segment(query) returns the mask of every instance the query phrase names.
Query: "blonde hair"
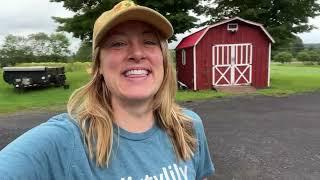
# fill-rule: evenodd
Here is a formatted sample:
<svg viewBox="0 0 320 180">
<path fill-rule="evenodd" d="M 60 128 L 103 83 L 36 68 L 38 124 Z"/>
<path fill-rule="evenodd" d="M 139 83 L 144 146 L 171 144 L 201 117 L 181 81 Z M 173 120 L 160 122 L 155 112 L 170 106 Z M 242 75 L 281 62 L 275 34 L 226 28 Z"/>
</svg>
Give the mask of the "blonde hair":
<svg viewBox="0 0 320 180">
<path fill-rule="evenodd" d="M 70 98 L 67 107 L 69 115 L 79 124 L 88 153 L 91 159 L 95 158 L 97 166 L 102 167 L 109 164 L 112 150 L 113 138 L 113 112 L 111 104 L 111 94 L 99 72 L 100 61 L 99 56 L 100 49 L 98 46 L 93 53 L 92 79 L 84 86 L 75 91 Z M 191 119 L 184 114 L 181 107 L 175 103 L 175 97 L 177 89 L 176 78 L 168 48 L 168 44 L 166 40 L 161 40 L 160 45 L 164 61 L 164 77 L 161 85 L 157 93 L 155 94 L 153 106 L 154 114 L 157 118 L 159 126 L 168 134 L 171 140 L 177 160 L 187 160 L 191 158 L 196 150 L 197 144 L 195 137 L 195 133 Z"/>
</svg>

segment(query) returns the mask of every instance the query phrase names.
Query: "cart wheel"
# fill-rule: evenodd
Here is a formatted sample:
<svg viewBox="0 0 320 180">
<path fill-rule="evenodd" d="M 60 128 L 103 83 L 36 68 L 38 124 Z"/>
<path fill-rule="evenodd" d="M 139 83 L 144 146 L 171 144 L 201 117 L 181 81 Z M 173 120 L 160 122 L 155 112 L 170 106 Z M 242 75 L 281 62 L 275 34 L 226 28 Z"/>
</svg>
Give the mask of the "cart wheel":
<svg viewBox="0 0 320 180">
<path fill-rule="evenodd" d="M 59 87 L 64 85 L 64 81 L 63 81 L 59 79 L 57 79 L 55 83 L 55 87 Z"/>
<path fill-rule="evenodd" d="M 64 89 L 69 89 L 70 85 L 69 87 L 69 84 L 65 84 L 63 85 Z"/>
<path fill-rule="evenodd" d="M 25 89 L 24 87 L 20 87 L 16 88 L 17 87 L 14 88 L 16 92 L 20 94 L 24 93 Z"/>
</svg>

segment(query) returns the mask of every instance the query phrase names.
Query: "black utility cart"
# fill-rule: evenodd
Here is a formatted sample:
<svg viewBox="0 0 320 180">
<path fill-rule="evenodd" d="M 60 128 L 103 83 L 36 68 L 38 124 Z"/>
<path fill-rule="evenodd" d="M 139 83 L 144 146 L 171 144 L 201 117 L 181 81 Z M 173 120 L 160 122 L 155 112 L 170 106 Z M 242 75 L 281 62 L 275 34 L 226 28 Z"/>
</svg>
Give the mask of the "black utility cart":
<svg viewBox="0 0 320 180">
<path fill-rule="evenodd" d="M 8 84 L 12 84 L 15 88 L 20 89 L 22 89 L 32 87 L 36 87 L 53 85 L 58 86 L 66 86 L 65 83 L 66 78 L 64 70 L 64 67 L 50 67 L 40 66 L 36 66 L 34 67 L 3 67 L 3 75 L 4 81 L 8 83 Z"/>
</svg>

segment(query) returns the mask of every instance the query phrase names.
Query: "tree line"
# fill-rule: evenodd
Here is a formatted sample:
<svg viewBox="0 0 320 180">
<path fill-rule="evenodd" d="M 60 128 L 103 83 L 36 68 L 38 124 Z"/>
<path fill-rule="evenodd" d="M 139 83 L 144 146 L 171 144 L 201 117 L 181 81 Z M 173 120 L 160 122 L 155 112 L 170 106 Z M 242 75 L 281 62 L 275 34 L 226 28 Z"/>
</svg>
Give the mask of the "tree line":
<svg viewBox="0 0 320 180">
<path fill-rule="evenodd" d="M 274 61 L 282 63 L 290 63 L 294 61 L 299 61 L 305 64 L 310 65 L 316 65 L 316 64 L 320 65 L 320 49 L 307 48 L 305 49 L 300 49 L 298 52 L 294 53 L 293 53 L 289 51 L 281 51 L 276 54 L 273 58 Z"/>
<path fill-rule="evenodd" d="M 308 24 L 308 19 L 320 15 L 320 2 L 313 0 L 248 0 L 244 1 L 240 0 L 164 0 L 133 0 L 138 4 L 150 7 L 158 11 L 171 21 L 176 34 L 168 42 L 176 40 L 176 35 L 187 32 L 192 28 L 209 25 L 236 16 L 263 24 L 276 42 L 273 46 L 273 55 L 277 54 L 289 46 L 294 48 L 293 44 L 297 43 L 297 38 L 296 34 L 309 31 L 316 27 Z M 72 33 L 74 37 L 82 39 L 82 43 L 78 51 L 75 55 L 71 55 L 67 47 L 71 44 L 63 34 L 59 33 L 48 35 L 41 33 L 34 34 L 27 37 L 15 36 L 11 35 L 6 37 L 4 45 L 0 48 L 0 59 L 1 64 L 13 64 L 23 61 L 67 61 L 69 54 L 69 59 L 90 60 L 92 32 L 94 21 L 101 13 L 111 8 L 121 0 L 49 0 L 53 2 L 63 3 L 64 8 L 74 12 L 74 16 L 66 18 L 58 17 L 52 17 L 59 25 L 57 30 L 61 32 L 68 32 Z M 200 21 L 199 16 L 206 16 L 206 20 Z M 291 53 L 295 57 L 295 49 Z"/>
<path fill-rule="evenodd" d="M 12 66 L 18 63 L 37 62 L 66 62 L 69 57 L 71 53 L 69 49 L 70 43 L 69 39 L 62 33 L 53 33 L 49 35 L 44 33 L 34 33 L 36 34 L 31 34 L 27 36 L 23 36 L 7 35 L 4 40 L 3 44 L 0 48 L 0 64 L 3 68 L 3 66 Z"/>
</svg>

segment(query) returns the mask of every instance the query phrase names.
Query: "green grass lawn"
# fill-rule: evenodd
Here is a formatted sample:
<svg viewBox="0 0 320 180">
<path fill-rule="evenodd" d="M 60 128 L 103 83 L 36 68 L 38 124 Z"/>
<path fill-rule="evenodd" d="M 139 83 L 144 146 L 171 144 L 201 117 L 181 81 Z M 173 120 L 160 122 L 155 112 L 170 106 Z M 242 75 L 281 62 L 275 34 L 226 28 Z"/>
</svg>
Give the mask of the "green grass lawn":
<svg viewBox="0 0 320 180">
<path fill-rule="evenodd" d="M 272 64 L 271 69 L 271 87 L 266 89 L 258 90 L 257 92 L 258 94 L 279 96 L 283 95 L 287 95 L 295 93 L 315 91 L 320 90 L 320 65 L 314 65 L 292 64 Z"/>
<path fill-rule="evenodd" d="M 63 89 L 62 87 L 58 88 L 54 87 L 46 89 L 31 90 L 23 92 L 16 91 L 15 89 L 4 82 L 2 76 L 2 71 L 0 71 L 0 114 L 15 112 L 21 110 L 26 110 L 39 109 L 50 110 L 65 109 L 65 105 L 70 95 L 75 89 L 80 87 L 88 81 L 89 75 L 83 70 L 66 72 L 67 81 L 70 85 L 70 89 Z M 275 96 L 281 96 L 296 93 L 320 90 L 320 66 L 308 66 L 300 64 L 288 64 L 284 65 L 278 64 L 272 64 L 271 77 L 271 87 L 266 89 L 258 90 L 256 94 L 270 95 Z M 228 96 L 228 94 L 218 93 L 212 90 L 196 91 L 179 91 L 177 94 L 177 101 L 189 101 L 212 98 L 218 98 Z"/>
</svg>

